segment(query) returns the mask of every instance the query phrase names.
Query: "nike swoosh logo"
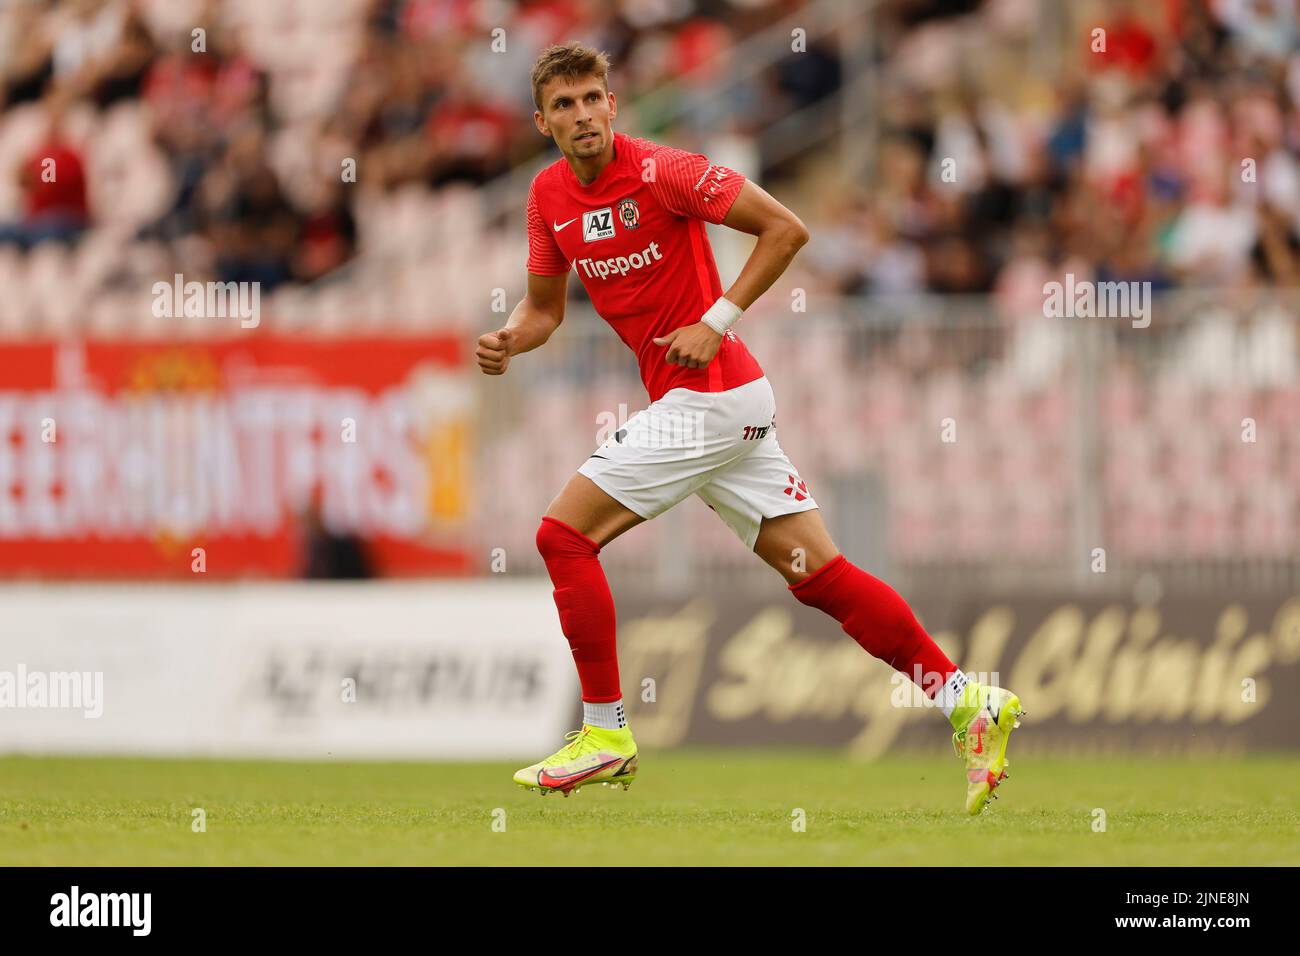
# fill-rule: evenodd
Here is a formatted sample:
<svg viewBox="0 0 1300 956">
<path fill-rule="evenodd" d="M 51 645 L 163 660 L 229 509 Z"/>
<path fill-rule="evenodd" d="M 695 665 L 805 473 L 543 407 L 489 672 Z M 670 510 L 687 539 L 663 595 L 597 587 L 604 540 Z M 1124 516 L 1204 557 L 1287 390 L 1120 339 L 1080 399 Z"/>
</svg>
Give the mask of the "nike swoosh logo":
<svg viewBox="0 0 1300 956">
<path fill-rule="evenodd" d="M 553 227 L 556 232 L 560 231 L 568 225 L 576 221 L 577 217 L 575 217 L 562 224 L 558 224 L 553 221 Z"/>
<path fill-rule="evenodd" d="M 539 774 L 539 783 L 549 786 L 553 786 L 564 783 L 575 783 L 595 775 L 619 762 L 623 758 L 617 757 L 585 771 L 578 771 L 564 776 L 554 776 L 543 769 Z"/>
</svg>

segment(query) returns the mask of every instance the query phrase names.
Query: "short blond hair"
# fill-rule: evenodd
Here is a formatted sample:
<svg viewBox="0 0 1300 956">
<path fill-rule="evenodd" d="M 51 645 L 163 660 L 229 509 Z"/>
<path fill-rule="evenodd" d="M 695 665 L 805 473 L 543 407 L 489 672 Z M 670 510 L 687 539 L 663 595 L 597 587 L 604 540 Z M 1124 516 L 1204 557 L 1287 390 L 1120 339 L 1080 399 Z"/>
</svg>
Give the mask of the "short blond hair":
<svg viewBox="0 0 1300 956">
<path fill-rule="evenodd" d="M 610 62 L 607 54 L 574 41 L 566 44 L 551 46 L 542 51 L 532 70 L 531 78 L 534 100 L 537 110 L 544 112 L 541 99 L 543 87 L 554 77 L 578 78 L 593 75 L 599 79 L 608 94 L 608 73 L 610 69 Z"/>
</svg>

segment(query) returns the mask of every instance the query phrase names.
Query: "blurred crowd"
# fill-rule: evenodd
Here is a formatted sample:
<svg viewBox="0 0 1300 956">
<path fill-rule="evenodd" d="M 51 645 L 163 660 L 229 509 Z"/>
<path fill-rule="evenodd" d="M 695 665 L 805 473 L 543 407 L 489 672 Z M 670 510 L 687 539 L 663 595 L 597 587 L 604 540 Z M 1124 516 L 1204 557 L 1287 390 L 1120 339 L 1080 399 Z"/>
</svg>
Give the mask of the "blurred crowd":
<svg viewBox="0 0 1300 956">
<path fill-rule="evenodd" d="M 806 0 L 277 0 L 12 0 L 0 10 L 0 278 L 24 280 L 12 258 L 49 242 L 72 246 L 92 232 L 100 248 L 45 270 L 86 273 L 77 288 L 103 286 L 126 273 L 184 271 L 228 281 L 260 281 L 264 292 L 316 283 L 379 246 L 400 216 L 385 200 L 414 190 L 426 219 L 450 186 L 475 188 L 554 150 L 533 128 L 529 70 L 538 49 L 574 37 L 609 51 L 622 104 L 638 103 L 635 132 L 686 145 L 749 136 L 842 90 L 841 52 L 825 38 L 730 83 L 739 44 L 806 5 Z M 1157 289 L 1183 284 L 1292 285 L 1300 274 L 1300 132 L 1293 103 L 1300 90 L 1297 12 L 1290 0 L 1085 0 L 1067 5 L 1028 0 L 880 0 L 870 22 L 872 148 L 867 176 L 854 182 L 755 160 L 755 173 L 778 172 L 815 236 L 796 268 L 811 281 L 845 293 L 993 293 L 1012 312 L 1038 309 L 1044 282 L 1070 271 L 1076 278 L 1147 280 Z"/>
<path fill-rule="evenodd" d="M 1080 279 L 1150 281 L 1155 291 L 1175 285 L 1294 285 L 1300 276 L 1300 128 L 1294 103 L 1300 95 L 1300 67 L 1296 7 L 1292 0 L 1099 0 L 1053 4 L 1022 0 L 897 0 L 882 7 L 877 52 L 881 112 L 874 174 L 868 183 L 846 183 L 824 198 L 813 218 L 821 224 L 804 259 L 828 282 L 845 293 L 994 293 L 1011 312 L 1041 314 L 1044 283 L 1070 272 Z"/>
<path fill-rule="evenodd" d="M 171 268 L 227 281 L 259 281 L 265 293 L 326 278 L 361 253 L 365 196 L 377 197 L 369 233 L 385 233 L 383 198 L 412 187 L 433 194 L 452 184 L 482 185 L 549 148 L 533 127 L 529 73 L 537 52 L 547 44 L 582 36 L 612 52 L 620 94 L 632 99 L 718 56 L 721 50 L 800 4 L 769 0 L 666 0 L 611 3 L 588 0 L 281 0 L 271 5 L 252 0 L 13 0 L 0 8 L 0 179 L 0 248 L 26 252 L 46 243 L 76 244 L 90 231 L 112 239 L 109 258 L 133 247 L 151 248 L 147 266 L 166 275 Z M 765 74 L 748 112 L 734 114 L 735 128 L 760 128 L 774 114 L 826 93 L 837 80 L 820 58 Z M 87 271 L 111 277 L 121 263 L 93 261 Z"/>
</svg>

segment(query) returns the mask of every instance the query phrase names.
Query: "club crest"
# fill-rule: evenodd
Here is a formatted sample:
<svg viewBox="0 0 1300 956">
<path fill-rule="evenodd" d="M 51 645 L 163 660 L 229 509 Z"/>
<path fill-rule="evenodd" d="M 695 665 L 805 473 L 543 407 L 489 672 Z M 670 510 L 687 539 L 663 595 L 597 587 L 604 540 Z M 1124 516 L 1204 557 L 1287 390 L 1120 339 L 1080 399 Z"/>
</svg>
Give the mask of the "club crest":
<svg viewBox="0 0 1300 956">
<path fill-rule="evenodd" d="M 626 198 L 618 201 L 616 209 L 618 219 L 627 230 L 635 230 L 639 224 L 639 211 L 637 201 L 631 198 Z"/>
</svg>

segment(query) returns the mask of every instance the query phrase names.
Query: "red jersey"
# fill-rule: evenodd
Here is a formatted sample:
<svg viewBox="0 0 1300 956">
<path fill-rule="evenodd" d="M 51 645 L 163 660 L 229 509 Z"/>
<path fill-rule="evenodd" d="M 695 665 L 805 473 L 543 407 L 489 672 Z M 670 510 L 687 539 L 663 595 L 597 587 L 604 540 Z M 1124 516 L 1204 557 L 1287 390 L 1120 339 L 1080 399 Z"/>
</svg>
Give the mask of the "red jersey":
<svg viewBox="0 0 1300 956">
<path fill-rule="evenodd" d="M 728 390 L 762 377 L 763 371 L 733 329 L 727 332 L 715 357 L 705 368 L 693 369 L 666 363 L 667 346 L 655 345 L 653 339 L 680 327 L 695 324 L 724 292 L 703 223 L 722 223 L 745 181 L 741 173 L 710 163 L 706 157 L 615 132 L 614 157 L 591 184 L 584 186 L 563 157 L 539 173 L 532 182 L 527 207 L 529 250 L 526 271 L 538 275 L 560 275 L 575 267 L 597 312 L 636 354 L 643 382 L 653 402 L 674 387 L 707 392 Z"/>
</svg>

